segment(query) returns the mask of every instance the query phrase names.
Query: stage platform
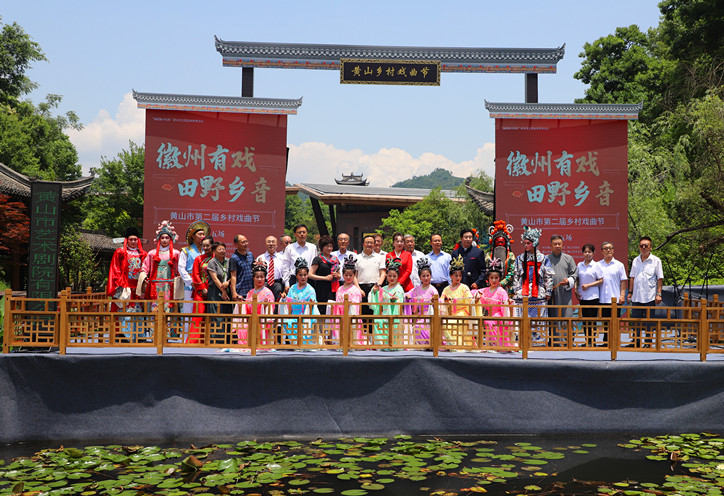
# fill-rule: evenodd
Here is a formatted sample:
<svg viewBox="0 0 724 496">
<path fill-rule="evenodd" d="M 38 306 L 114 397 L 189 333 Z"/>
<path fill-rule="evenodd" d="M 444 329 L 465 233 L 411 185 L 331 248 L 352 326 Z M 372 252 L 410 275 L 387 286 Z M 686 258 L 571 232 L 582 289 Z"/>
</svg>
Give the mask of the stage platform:
<svg viewBox="0 0 724 496">
<path fill-rule="evenodd" d="M 265 352 L 253 357 L 243 353 L 168 348 L 162 355 L 115 349 L 110 354 L 98 349 L 74 349 L 70 355 L 14 353 L 0 356 L 0 442 L 93 440 L 114 443 L 155 440 L 196 439 L 303 438 L 407 434 L 436 435 L 623 433 L 642 434 L 712 431 L 724 433 L 724 361 L 720 355 L 701 363 L 696 354 L 619 353 L 619 360 L 611 362 L 609 352 L 532 352 L 528 361 L 516 354 L 445 353 L 436 358 L 426 352 L 352 352 L 346 358 L 338 352 Z"/>
</svg>

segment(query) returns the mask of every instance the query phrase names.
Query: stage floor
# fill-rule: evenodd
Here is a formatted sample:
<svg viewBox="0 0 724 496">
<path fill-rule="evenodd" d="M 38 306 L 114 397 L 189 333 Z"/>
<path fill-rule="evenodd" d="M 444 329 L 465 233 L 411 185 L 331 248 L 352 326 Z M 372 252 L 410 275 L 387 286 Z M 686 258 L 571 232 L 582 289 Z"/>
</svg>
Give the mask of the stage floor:
<svg viewBox="0 0 724 496">
<path fill-rule="evenodd" d="M 161 356 L 152 349 L 71 348 L 68 355 L 23 353 L 0 355 L 0 442 L 92 440 L 125 443 L 136 440 L 285 438 L 303 438 L 406 434 L 437 435 L 629 433 L 633 435 L 710 431 L 724 433 L 724 362 L 721 355 L 709 355 L 709 360 L 701 363 L 697 354 L 620 352 L 615 362 L 607 352 L 569 352 L 533 351 L 525 361 L 519 354 L 462 353 L 396 352 L 358 351 L 346 357 L 335 351 L 303 352 L 262 352 L 253 358 L 246 353 L 198 349 L 166 348 Z"/>
<path fill-rule="evenodd" d="M 611 361 L 610 351 L 545 351 L 536 349 L 529 351 L 528 360 L 578 360 Z M 619 351 L 616 361 L 648 361 L 652 360 L 693 361 L 701 361 L 698 353 Z M 156 355 L 156 348 L 118 347 L 112 348 L 75 347 L 67 348 L 66 355 Z M 167 347 L 163 349 L 163 355 L 198 355 L 246 357 L 253 359 L 249 351 L 229 348 L 216 349 L 206 348 L 189 348 Z M 503 353 L 495 352 L 456 352 L 440 351 L 438 358 L 465 358 L 522 360 L 521 353 L 516 351 Z M 348 357 L 418 357 L 435 358 L 431 351 L 408 350 L 391 352 L 372 350 L 350 351 Z M 330 350 L 306 351 L 278 350 L 272 351 L 258 350 L 257 356 L 274 356 L 287 357 L 296 356 L 317 357 L 342 356 L 342 351 Z M 706 361 L 724 361 L 724 353 L 709 353 Z"/>
</svg>

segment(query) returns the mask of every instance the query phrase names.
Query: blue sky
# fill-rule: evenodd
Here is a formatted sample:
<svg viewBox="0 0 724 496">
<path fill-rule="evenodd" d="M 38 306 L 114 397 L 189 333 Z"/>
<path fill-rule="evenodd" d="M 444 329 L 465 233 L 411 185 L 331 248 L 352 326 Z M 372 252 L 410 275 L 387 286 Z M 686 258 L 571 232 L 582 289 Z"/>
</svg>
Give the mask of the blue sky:
<svg viewBox="0 0 724 496">
<path fill-rule="evenodd" d="M 642 31 L 659 23 L 657 0 L 610 0 L 606 3 L 585 1 L 431 2 L 366 1 L 362 2 L 136 1 L 114 2 L 9 0 L 0 9 L 3 23 L 18 22 L 41 46 L 49 61 L 36 63 L 28 75 L 41 86 L 29 97 L 36 103 L 49 93 L 63 95 L 62 110 L 75 110 L 85 127 L 80 133 L 69 132 L 85 170 L 98 165 L 102 156 L 113 157 L 132 140 L 143 143 L 144 110 L 137 110 L 130 91 L 240 96 L 241 69 L 223 67 L 214 46 L 214 36 L 231 41 L 429 46 L 554 48 L 566 43 L 566 53 L 555 74 L 538 76 L 540 102 L 572 102 L 583 95 L 585 86 L 572 76 L 580 68 L 582 45 L 613 32 L 617 26 L 639 25 Z M 523 75 L 442 73 L 440 87 L 340 85 L 337 71 L 255 69 L 255 97 L 305 98 L 297 116 L 289 116 L 288 141 L 291 150 L 287 181 L 329 183 L 343 172 L 365 172 L 373 185 L 382 186 L 443 166 L 461 177 L 480 169 L 492 174 L 494 127 L 483 102 L 516 102 L 524 100 Z"/>
</svg>

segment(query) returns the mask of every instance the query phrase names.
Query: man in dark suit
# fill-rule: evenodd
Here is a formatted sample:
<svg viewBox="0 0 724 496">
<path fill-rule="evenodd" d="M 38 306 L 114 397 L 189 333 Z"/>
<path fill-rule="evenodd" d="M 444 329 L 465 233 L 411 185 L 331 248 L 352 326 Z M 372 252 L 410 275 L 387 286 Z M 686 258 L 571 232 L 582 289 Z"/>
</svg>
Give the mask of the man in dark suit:
<svg viewBox="0 0 724 496">
<path fill-rule="evenodd" d="M 466 284 L 471 290 L 484 287 L 486 272 L 484 262 L 484 254 L 481 249 L 473 245 L 473 233 L 471 229 L 463 229 L 460 234 L 461 237 L 459 247 L 454 250 L 451 255 L 453 259 L 457 258 L 459 254 L 463 259 L 465 268 L 463 274 L 462 283 Z"/>
</svg>

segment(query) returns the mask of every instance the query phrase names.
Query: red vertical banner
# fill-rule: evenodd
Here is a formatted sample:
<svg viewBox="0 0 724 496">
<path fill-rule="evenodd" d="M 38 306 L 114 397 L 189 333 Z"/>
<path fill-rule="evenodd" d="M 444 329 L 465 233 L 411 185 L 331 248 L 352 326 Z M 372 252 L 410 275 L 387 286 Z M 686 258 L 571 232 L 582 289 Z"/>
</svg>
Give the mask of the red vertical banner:
<svg viewBox="0 0 724 496">
<path fill-rule="evenodd" d="M 617 258 L 627 266 L 628 244 L 628 183 L 627 120 L 563 119 L 518 119 L 496 118 L 496 217 L 505 220 L 519 230 L 525 225 L 543 230 L 539 248 L 545 253 L 550 253 L 550 236 L 557 233 L 564 238 L 564 250 L 578 260 L 582 260 L 581 248 L 586 242 L 596 245 L 596 261 L 603 257 L 599 248 L 604 241 L 614 242 Z"/>
<path fill-rule="evenodd" d="M 287 117 L 282 115 L 165 110 L 146 109 L 146 122 L 144 204 L 144 237 L 150 240 L 154 239 L 156 226 L 163 220 L 170 220 L 176 228 L 181 246 L 185 245 L 185 234 L 189 225 L 198 220 L 204 220 L 210 224 L 214 238 L 224 242 L 233 249 L 233 238 L 237 233 L 246 236 L 255 255 L 264 252 L 264 238 L 269 235 L 281 235 L 284 227 L 285 178 L 286 174 L 286 137 Z"/>
</svg>

